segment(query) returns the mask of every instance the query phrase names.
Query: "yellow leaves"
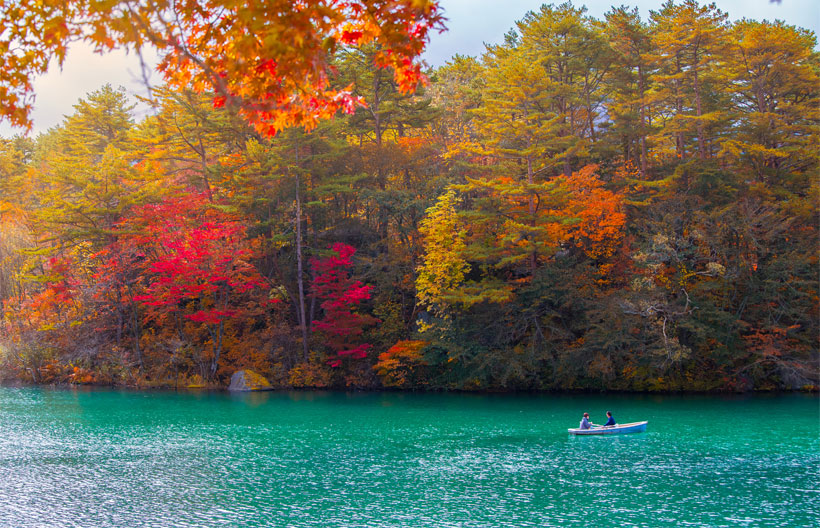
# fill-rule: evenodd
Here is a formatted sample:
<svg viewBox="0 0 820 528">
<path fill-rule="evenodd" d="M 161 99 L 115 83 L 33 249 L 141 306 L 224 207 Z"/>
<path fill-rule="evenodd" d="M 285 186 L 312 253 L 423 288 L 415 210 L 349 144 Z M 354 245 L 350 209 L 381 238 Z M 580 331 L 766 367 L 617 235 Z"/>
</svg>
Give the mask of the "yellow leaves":
<svg viewBox="0 0 820 528">
<path fill-rule="evenodd" d="M 772 164 L 775 160 L 787 158 L 792 154 L 785 149 L 768 147 L 757 143 L 733 139 L 726 139 L 719 144 L 721 148 L 718 154 L 718 158 L 726 158 L 734 160 L 750 159 L 752 162 L 761 166 L 767 163 Z"/>
<path fill-rule="evenodd" d="M 452 190 L 439 197 L 436 204 L 427 210 L 427 214 L 419 229 L 424 239 L 424 247 L 423 264 L 419 267 L 416 282 L 417 296 L 421 305 L 425 305 L 442 315 L 446 312 L 446 303 L 443 298 L 462 283 L 469 267 L 462 255 L 465 249 L 465 234 L 459 223 L 455 208 L 456 196 Z"/>
<path fill-rule="evenodd" d="M 325 388 L 331 385 L 332 371 L 324 362 L 311 362 L 309 363 L 300 363 L 293 367 L 288 373 L 288 384 L 293 387 L 310 388 Z"/>
<path fill-rule="evenodd" d="M 458 305 L 465 309 L 469 308 L 474 305 L 485 302 L 495 304 L 503 304 L 511 301 L 514 297 L 514 285 L 502 283 L 501 281 L 486 278 L 479 282 L 470 281 L 465 283 L 457 290 L 447 295 L 443 296 L 444 301 L 453 305 Z"/>
</svg>

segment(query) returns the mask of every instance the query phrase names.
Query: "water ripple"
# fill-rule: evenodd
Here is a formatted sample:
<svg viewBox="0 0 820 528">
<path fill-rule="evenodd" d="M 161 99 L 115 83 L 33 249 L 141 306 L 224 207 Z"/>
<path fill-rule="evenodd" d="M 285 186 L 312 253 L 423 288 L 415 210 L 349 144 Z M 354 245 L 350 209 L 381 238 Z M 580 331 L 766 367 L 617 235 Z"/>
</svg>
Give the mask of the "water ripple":
<svg viewBox="0 0 820 528">
<path fill-rule="evenodd" d="M 820 417 L 816 398 L 797 396 L 763 397 L 749 399 L 568 396 L 507 396 L 293 393 L 250 395 L 151 393 L 0 388 L 0 527 L 48 527 L 444 527 L 641 526 L 780 527 L 815 526 L 820 514 L 817 483 L 820 464 Z M 649 433 L 618 437 L 568 438 L 566 428 L 576 423 L 581 410 L 616 408 L 619 416 L 650 420 Z M 767 429 L 756 429 L 756 416 L 766 416 Z"/>
</svg>

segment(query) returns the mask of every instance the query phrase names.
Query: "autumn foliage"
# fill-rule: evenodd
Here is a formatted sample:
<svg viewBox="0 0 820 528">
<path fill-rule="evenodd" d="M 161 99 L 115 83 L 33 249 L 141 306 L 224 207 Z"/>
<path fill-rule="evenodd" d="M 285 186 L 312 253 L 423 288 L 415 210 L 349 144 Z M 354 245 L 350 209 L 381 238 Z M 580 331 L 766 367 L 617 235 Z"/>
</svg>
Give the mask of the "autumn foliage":
<svg viewBox="0 0 820 528">
<path fill-rule="evenodd" d="M 81 39 L 99 50 L 157 48 L 165 84 L 152 91 L 151 116 L 137 117 L 125 92 L 106 85 L 78 102 L 62 124 L 35 138 L 0 139 L 0 376 L 29 382 L 189 387 L 225 386 L 236 369 L 253 369 L 277 387 L 466 390 L 594 390 L 679 391 L 814 389 L 820 384 L 820 302 L 817 248 L 819 64 L 814 33 L 777 21 L 733 20 L 714 5 L 691 0 L 666 1 L 645 20 L 637 8 L 615 7 L 599 20 L 571 3 L 547 4 L 527 14 L 479 57 L 456 56 L 442 66 L 427 69 L 419 60 L 431 33 L 441 29 L 443 11 L 434 0 L 130 1 L 0 2 L 0 117 L 25 126 L 33 104 L 32 77 L 63 61 L 69 43 Z"/>
<path fill-rule="evenodd" d="M 213 376 L 218 368 L 226 320 L 246 315 L 251 293 L 268 285 L 253 265 L 254 247 L 246 236 L 246 228 L 239 219 L 213 208 L 202 194 L 184 194 L 170 197 L 158 204 L 148 204 L 136 209 L 132 215 L 118 226 L 119 239 L 115 245 L 103 251 L 102 255 L 109 257 L 104 263 L 100 273 L 120 272 L 121 277 L 129 272 L 124 267 L 138 271 L 131 300 L 141 306 L 146 321 L 162 325 L 177 326 L 181 336 L 185 334 L 180 316 L 207 329 L 211 347 L 209 375 Z"/>
<path fill-rule="evenodd" d="M 420 340 L 403 340 L 398 342 L 385 352 L 379 355 L 379 359 L 373 368 L 381 378 L 383 384 L 388 387 L 406 388 L 418 385 L 422 380 L 417 371 L 419 368 L 427 365 L 423 355 L 423 350 L 430 343 Z"/>
<path fill-rule="evenodd" d="M 320 305 L 324 312 L 324 318 L 313 321 L 314 329 L 324 335 L 326 344 L 334 353 L 328 363 L 334 367 L 341 366 L 343 358 L 364 359 L 372 345 L 360 341 L 365 328 L 377 322 L 376 318 L 355 312 L 357 307 L 371 298 L 371 287 L 351 278 L 350 271 L 355 248 L 345 244 L 338 243 L 333 245 L 331 255 L 323 258 L 315 258 L 310 261 L 315 275 L 313 283 L 312 295 L 322 300 Z"/>
<path fill-rule="evenodd" d="M 62 64 L 70 42 L 81 38 L 101 51 L 122 47 L 134 50 L 155 47 L 162 57 L 158 68 L 171 88 L 214 93 L 214 106 L 233 106 L 265 135 L 292 125 L 311 127 L 341 109 L 352 113 L 359 101 L 346 89 L 332 87 L 333 70 L 328 59 L 338 48 L 376 42 L 380 48 L 374 67 L 392 67 L 396 81 L 403 91 L 410 91 L 423 79 L 417 59 L 423 50 L 430 32 L 442 29 L 442 17 L 437 2 L 430 0 L 375 1 L 347 0 L 293 2 L 289 0 L 243 3 L 199 0 L 139 2 L 133 1 L 103 2 L 76 0 L 61 3 L 17 2 L 7 6 L 2 3 L 3 15 L 0 19 L 0 46 L 6 58 L 0 71 L 0 106 L 3 115 L 19 126 L 27 124 L 33 98 L 32 76 L 45 72 L 52 61 Z"/>
<path fill-rule="evenodd" d="M 251 262 L 254 254 L 253 246 L 246 238 L 246 227 L 237 219 L 209 207 L 203 195 L 185 194 L 168 198 L 159 204 L 150 204 L 137 209 L 118 229 L 122 233 L 120 244 L 141 249 L 130 255 L 129 266 L 137 266 L 147 277 L 147 288 L 133 299 L 150 309 L 152 313 L 177 312 L 181 306 L 194 305 L 184 318 L 214 326 L 238 313 L 230 300 L 251 290 L 265 286 L 265 282 Z M 112 258 L 105 265 L 116 267 L 124 263 Z"/>
</svg>

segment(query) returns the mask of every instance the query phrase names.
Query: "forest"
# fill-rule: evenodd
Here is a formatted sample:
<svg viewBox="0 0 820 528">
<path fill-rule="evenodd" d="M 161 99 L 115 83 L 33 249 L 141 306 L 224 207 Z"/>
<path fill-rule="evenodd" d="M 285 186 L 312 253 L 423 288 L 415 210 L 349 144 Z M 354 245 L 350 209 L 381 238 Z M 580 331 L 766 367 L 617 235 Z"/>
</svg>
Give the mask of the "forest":
<svg viewBox="0 0 820 528">
<path fill-rule="evenodd" d="M 0 380 L 44 384 L 61 383 L 151 387 L 218 387 L 239 369 L 253 369 L 277 387 L 481 391 L 552 390 L 694 391 L 815 390 L 820 385 L 818 243 L 820 64 L 815 33 L 777 21 L 731 20 L 713 4 L 669 0 L 643 20 L 636 9 L 620 6 L 598 20 L 571 3 L 546 5 L 527 14 L 480 57 L 455 55 L 443 67 L 393 70 L 384 42 L 364 39 L 368 31 L 346 30 L 335 46 L 322 45 L 330 72 L 320 98 L 300 100 L 284 118 L 235 103 L 223 90 L 255 90 L 252 78 L 288 68 L 285 60 L 242 64 L 243 75 L 232 88 L 208 89 L 177 59 L 178 75 L 139 103 L 152 111 L 139 119 L 125 90 L 106 84 L 76 103 L 61 125 L 35 137 L 0 138 Z M 19 109 L 6 107 L 4 116 L 23 121 Z"/>
</svg>

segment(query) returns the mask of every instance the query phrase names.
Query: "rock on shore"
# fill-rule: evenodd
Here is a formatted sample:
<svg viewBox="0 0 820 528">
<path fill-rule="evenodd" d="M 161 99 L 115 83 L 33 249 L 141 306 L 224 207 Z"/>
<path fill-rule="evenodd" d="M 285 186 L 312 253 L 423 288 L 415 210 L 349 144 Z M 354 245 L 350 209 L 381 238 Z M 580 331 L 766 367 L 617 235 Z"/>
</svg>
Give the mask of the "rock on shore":
<svg viewBox="0 0 820 528">
<path fill-rule="evenodd" d="M 272 387 L 269 381 L 263 376 L 251 370 L 239 370 L 232 375 L 228 390 L 241 392 L 271 390 Z"/>
</svg>

